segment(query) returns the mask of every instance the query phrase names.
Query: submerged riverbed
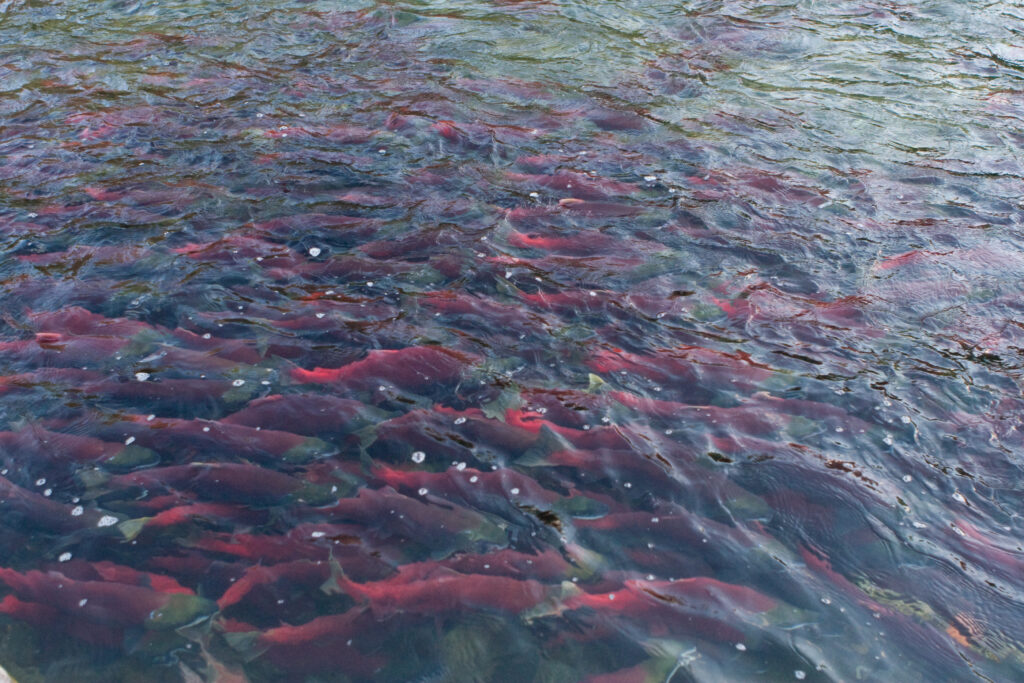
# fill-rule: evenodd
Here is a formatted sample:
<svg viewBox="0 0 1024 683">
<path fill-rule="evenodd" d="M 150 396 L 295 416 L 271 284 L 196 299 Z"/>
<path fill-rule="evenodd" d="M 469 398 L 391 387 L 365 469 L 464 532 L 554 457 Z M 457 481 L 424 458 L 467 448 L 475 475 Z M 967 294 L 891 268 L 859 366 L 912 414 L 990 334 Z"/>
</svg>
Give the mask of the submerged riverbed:
<svg viewBox="0 0 1024 683">
<path fill-rule="evenodd" d="M 21 683 L 36 681 L 859 681 L 1017 680 L 1024 678 L 1022 506 L 1022 154 L 1024 9 L 1008 2 L 480 2 L 111 2 L 0 1 L 0 600 L 0 664 Z"/>
</svg>

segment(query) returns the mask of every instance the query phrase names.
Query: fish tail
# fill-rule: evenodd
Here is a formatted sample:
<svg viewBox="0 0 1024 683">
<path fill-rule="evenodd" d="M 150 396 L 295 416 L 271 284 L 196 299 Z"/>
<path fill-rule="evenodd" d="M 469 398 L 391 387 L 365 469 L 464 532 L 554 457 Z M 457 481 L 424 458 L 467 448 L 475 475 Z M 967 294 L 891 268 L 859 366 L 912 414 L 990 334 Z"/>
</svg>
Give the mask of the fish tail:
<svg viewBox="0 0 1024 683">
<path fill-rule="evenodd" d="M 242 656 L 243 661 L 248 662 L 258 657 L 266 648 L 261 645 L 259 639 L 260 631 L 247 631 L 245 632 L 229 632 L 223 634 L 223 638 L 230 646 Z"/>
<path fill-rule="evenodd" d="M 128 519 L 118 524 L 118 530 L 124 535 L 125 539 L 129 541 L 133 540 L 140 534 L 152 517 L 140 517 L 142 518 Z"/>
</svg>

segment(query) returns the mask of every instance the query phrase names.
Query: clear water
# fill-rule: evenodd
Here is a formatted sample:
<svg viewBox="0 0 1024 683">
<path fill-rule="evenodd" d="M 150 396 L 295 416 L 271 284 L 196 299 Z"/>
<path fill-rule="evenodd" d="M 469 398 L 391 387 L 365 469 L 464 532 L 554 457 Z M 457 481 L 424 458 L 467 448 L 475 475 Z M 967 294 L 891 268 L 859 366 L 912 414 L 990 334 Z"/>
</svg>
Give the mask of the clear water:
<svg viewBox="0 0 1024 683">
<path fill-rule="evenodd" d="M 17 681 L 436 681 L 1017 680 L 1024 677 L 1021 522 L 1021 145 L 1024 14 L 1015 3 L 508 2 L 18 2 L 0 2 L 0 287 L 1 548 L 0 663 Z"/>
</svg>

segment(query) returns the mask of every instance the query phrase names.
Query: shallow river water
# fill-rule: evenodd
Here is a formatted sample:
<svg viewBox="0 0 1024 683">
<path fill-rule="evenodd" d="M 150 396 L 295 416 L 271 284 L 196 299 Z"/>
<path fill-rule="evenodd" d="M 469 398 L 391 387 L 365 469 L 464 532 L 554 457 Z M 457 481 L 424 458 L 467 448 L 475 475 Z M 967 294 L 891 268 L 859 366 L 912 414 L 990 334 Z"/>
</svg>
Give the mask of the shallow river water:
<svg viewBox="0 0 1024 683">
<path fill-rule="evenodd" d="M 461 681 L 1010 681 L 1024 679 L 1022 503 L 1024 325 L 1021 156 L 1024 152 L 1024 8 L 1014 3 L 548 1 L 285 2 L 1 0 L 0 34 L 0 664 L 19 682 Z"/>
</svg>

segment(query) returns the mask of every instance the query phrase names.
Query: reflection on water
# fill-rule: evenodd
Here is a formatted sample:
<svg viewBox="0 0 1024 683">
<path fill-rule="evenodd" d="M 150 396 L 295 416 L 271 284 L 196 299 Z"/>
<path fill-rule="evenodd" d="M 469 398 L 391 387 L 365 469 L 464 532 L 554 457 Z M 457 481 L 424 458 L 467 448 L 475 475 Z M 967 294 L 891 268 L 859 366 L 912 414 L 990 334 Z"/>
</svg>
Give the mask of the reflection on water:
<svg viewBox="0 0 1024 683">
<path fill-rule="evenodd" d="M 435 681 L 1016 680 L 1024 676 L 1021 522 L 1021 226 L 1022 10 L 1010 3 L 554 2 L 111 2 L 0 1 L 0 223 L 3 338 L 0 342 L 0 538 L 0 664 L 19 681 Z"/>
</svg>

